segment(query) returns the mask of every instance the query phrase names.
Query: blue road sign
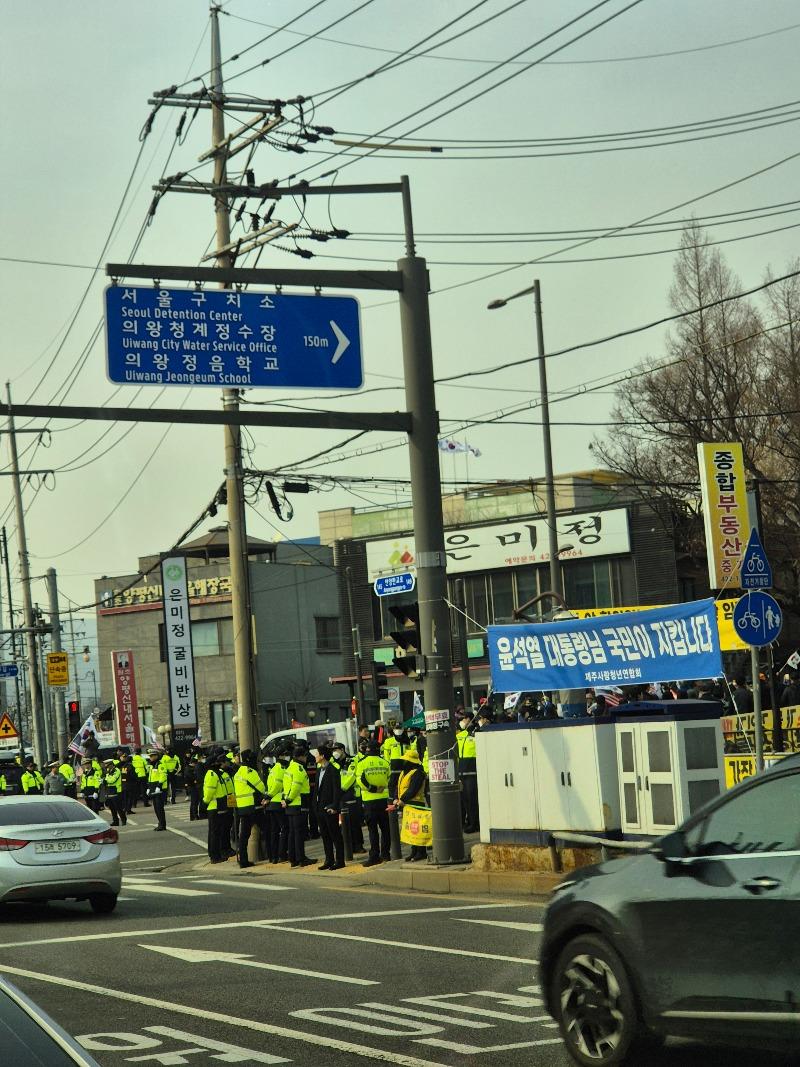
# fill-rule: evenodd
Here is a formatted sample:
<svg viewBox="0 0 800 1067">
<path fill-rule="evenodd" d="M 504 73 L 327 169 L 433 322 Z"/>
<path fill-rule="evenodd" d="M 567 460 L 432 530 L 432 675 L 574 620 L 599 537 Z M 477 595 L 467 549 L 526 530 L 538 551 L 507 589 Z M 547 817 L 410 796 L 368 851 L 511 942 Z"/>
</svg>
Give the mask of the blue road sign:
<svg viewBox="0 0 800 1067">
<path fill-rule="evenodd" d="M 772 572 L 757 530 L 753 527 L 742 561 L 740 576 L 741 589 L 769 589 L 772 585 Z"/>
<path fill-rule="evenodd" d="M 15 664 L 2 664 L 0 667 L 0 678 L 12 678 L 18 676 L 18 666 Z"/>
<path fill-rule="evenodd" d="M 261 387 L 332 389 L 360 389 L 363 383 L 359 301 L 353 297 L 165 288 L 113 285 L 106 289 L 107 374 L 116 383 L 240 388 Z"/>
<path fill-rule="evenodd" d="M 748 644 L 760 647 L 768 645 L 777 639 L 782 629 L 782 612 L 778 603 L 770 594 L 757 590 L 744 594 L 735 605 L 733 619 L 736 631 L 740 638 Z"/>
<path fill-rule="evenodd" d="M 374 590 L 376 595 L 380 597 L 403 593 L 411 592 L 415 587 L 415 575 L 411 572 L 403 572 L 396 574 L 376 578 L 374 582 Z"/>
</svg>

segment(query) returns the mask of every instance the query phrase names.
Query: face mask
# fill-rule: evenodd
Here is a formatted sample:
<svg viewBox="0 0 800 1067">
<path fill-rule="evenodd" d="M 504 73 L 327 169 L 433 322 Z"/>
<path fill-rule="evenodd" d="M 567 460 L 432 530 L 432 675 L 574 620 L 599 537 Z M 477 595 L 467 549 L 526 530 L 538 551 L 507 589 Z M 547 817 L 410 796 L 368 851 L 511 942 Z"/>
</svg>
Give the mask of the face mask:
<svg viewBox="0 0 800 1067">
<path fill-rule="evenodd" d="M 403 732 L 402 730 L 394 730 L 393 732 L 395 737 L 401 737 Z"/>
<path fill-rule="evenodd" d="M 334 750 L 333 755 L 334 759 L 339 760 L 343 758 L 344 752 L 341 750 Z"/>
<path fill-rule="evenodd" d="M 467 728 L 469 724 L 469 720 L 464 719 L 460 721 L 460 727 L 461 729 L 465 729 Z"/>
</svg>

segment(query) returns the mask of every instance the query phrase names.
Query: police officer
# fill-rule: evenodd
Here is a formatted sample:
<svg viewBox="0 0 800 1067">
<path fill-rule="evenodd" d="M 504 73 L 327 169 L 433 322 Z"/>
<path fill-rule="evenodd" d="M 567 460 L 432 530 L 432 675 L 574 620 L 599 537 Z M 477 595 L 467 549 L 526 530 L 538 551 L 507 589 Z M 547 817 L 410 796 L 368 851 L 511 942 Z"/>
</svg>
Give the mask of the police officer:
<svg viewBox="0 0 800 1067">
<path fill-rule="evenodd" d="M 38 770 L 35 762 L 33 758 L 28 758 L 25 762 L 25 769 L 21 777 L 21 786 L 23 794 L 28 795 L 43 795 L 44 779 Z"/>
<path fill-rule="evenodd" d="M 71 763 L 66 759 L 58 765 L 57 769 L 63 780 L 65 785 L 65 795 L 75 799 L 77 788 L 76 777 L 74 769 Z"/>
<path fill-rule="evenodd" d="M 236 809 L 236 804 L 233 778 L 234 768 L 231 753 L 226 753 L 223 757 L 220 765 L 219 776 L 224 792 L 224 797 L 220 797 L 220 803 L 217 810 L 217 816 L 221 821 L 221 838 L 223 854 L 223 858 L 227 859 L 237 854 L 232 846 L 234 823 L 234 813 Z"/>
<path fill-rule="evenodd" d="M 459 762 L 459 774 L 461 785 L 462 820 L 464 831 L 468 833 L 477 832 L 479 828 L 476 752 L 474 733 L 475 727 L 468 713 L 463 710 L 459 722 L 459 729 L 456 734 Z"/>
<path fill-rule="evenodd" d="M 132 808 L 136 808 L 136 803 L 141 799 L 145 806 L 149 806 L 149 800 L 146 794 L 146 787 L 149 769 L 148 764 L 143 755 L 140 747 L 136 747 L 131 759 L 135 775 L 135 784 L 136 790 L 132 806 Z"/>
<path fill-rule="evenodd" d="M 185 768 L 184 777 L 187 794 L 189 801 L 190 821 L 195 821 L 200 819 L 199 808 L 200 794 L 202 783 L 203 768 L 197 752 L 193 751 L 188 757 Z"/>
<path fill-rule="evenodd" d="M 106 792 L 105 800 L 112 817 L 111 826 L 120 826 L 120 818 L 123 825 L 127 825 L 127 817 L 123 795 L 121 767 L 112 759 L 106 759 L 104 763 L 104 781 Z"/>
<path fill-rule="evenodd" d="M 306 820 L 307 815 L 302 803 L 303 798 L 309 794 L 309 781 L 306 769 L 307 750 L 303 745 L 296 745 L 293 750 L 291 759 L 284 772 L 282 805 L 287 817 L 288 856 L 291 867 L 306 866 L 314 862 L 306 857 L 304 849 Z"/>
<path fill-rule="evenodd" d="M 271 864 L 277 864 L 288 860 L 288 822 L 283 800 L 284 776 L 292 756 L 286 747 L 277 751 L 277 759 L 269 771 L 266 788 L 267 794 L 267 822 L 269 829 Z"/>
<path fill-rule="evenodd" d="M 368 827 L 370 844 L 369 857 L 362 865 L 368 867 L 390 859 L 389 823 L 387 809 L 389 794 L 390 764 L 379 755 L 379 744 L 373 741 L 368 743 L 365 756 L 359 763 L 356 776 L 361 790 L 365 821 Z"/>
<path fill-rule="evenodd" d="M 405 729 L 399 723 L 394 723 L 390 734 L 383 743 L 380 754 L 390 765 L 389 795 L 392 800 L 396 799 L 398 780 L 404 768 L 404 756 L 407 750 L 412 746 L 412 742 Z"/>
<path fill-rule="evenodd" d="M 118 760 L 117 764 L 121 777 L 121 794 L 120 801 L 121 807 L 125 814 L 132 814 L 136 787 L 135 783 L 136 777 L 128 749 L 118 748 L 117 753 Z"/>
<path fill-rule="evenodd" d="M 80 789 L 84 802 L 88 808 L 97 814 L 100 810 L 100 792 L 102 780 L 102 774 L 97 772 L 92 760 L 84 758 L 81 765 Z"/>
<path fill-rule="evenodd" d="M 248 858 L 248 842 L 254 825 L 263 830 L 264 825 L 261 816 L 262 806 L 265 802 L 266 788 L 262 779 L 256 768 L 256 754 L 251 750 L 243 750 L 240 755 L 240 763 L 233 777 L 237 811 L 239 819 L 238 844 L 238 863 L 240 868 L 247 868 L 255 866 Z M 265 847 L 269 847 L 268 840 Z"/>
<path fill-rule="evenodd" d="M 209 859 L 212 864 L 222 862 L 227 858 L 223 854 L 221 835 L 223 824 L 218 814 L 220 803 L 227 805 L 227 795 L 224 784 L 220 776 L 220 764 L 222 756 L 221 750 L 213 750 L 207 758 L 205 774 L 203 780 L 203 802 L 207 812 L 208 827 L 207 834 L 207 844 Z"/>
<path fill-rule="evenodd" d="M 364 846 L 362 826 L 363 812 L 360 786 L 357 780 L 357 769 L 363 753 L 357 752 L 352 758 L 348 756 L 341 743 L 337 742 L 333 749 L 332 761 L 340 770 L 342 797 L 342 812 L 346 813 L 353 854 L 364 853 Z M 363 741 L 364 750 L 367 742 Z"/>
<path fill-rule="evenodd" d="M 167 796 L 168 780 L 166 771 L 161 764 L 161 753 L 156 749 L 151 749 L 148 753 L 148 770 L 146 790 L 146 794 L 152 804 L 157 821 L 156 831 L 166 831 L 165 805 Z"/>
<path fill-rule="evenodd" d="M 161 764 L 167 773 L 169 789 L 171 797 L 171 804 L 176 804 L 176 795 L 178 780 L 182 767 L 180 758 L 170 746 L 161 758 Z"/>
</svg>

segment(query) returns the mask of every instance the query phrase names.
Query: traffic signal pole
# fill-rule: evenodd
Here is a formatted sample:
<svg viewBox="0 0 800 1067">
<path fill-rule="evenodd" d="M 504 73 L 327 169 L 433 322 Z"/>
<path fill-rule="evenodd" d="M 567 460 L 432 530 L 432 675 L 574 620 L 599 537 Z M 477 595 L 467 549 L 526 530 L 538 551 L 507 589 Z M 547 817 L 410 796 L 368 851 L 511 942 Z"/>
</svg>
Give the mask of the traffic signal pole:
<svg viewBox="0 0 800 1067">
<path fill-rule="evenodd" d="M 401 178 L 407 255 L 397 262 L 404 283 L 399 294 L 406 404 L 412 423 L 408 439 L 416 558 L 417 589 L 424 674 L 424 706 L 427 712 L 447 710 L 446 721 L 427 731 L 433 835 L 431 860 L 435 865 L 464 862 L 464 845 L 461 815 L 460 790 L 456 773 L 457 755 L 454 720 L 450 620 L 447 598 L 446 561 L 438 445 L 439 418 L 436 407 L 428 295 L 428 274 L 425 259 L 416 256 L 408 177 Z M 434 726 L 432 715 L 427 721 Z"/>
<path fill-rule="evenodd" d="M 360 634 L 354 610 L 352 569 L 348 566 L 345 571 L 349 617 L 351 630 L 353 654 L 356 678 L 356 694 L 358 705 L 357 721 L 360 726 L 366 721 L 365 714 L 365 701 L 362 666 Z"/>
</svg>

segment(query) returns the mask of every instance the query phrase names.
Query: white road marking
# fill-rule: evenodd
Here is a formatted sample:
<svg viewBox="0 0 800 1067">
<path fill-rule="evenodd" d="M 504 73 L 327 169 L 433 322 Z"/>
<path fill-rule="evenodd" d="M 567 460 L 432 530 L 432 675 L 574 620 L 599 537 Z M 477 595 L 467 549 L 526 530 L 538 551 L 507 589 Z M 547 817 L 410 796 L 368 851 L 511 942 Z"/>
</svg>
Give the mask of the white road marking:
<svg viewBox="0 0 800 1067">
<path fill-rule="evenodd" d="M 291 887 L 277 885 L 261 884 L 252 877 L 243 876 L 237 879 L 228 879 L 230 880 L 211 878 L 207 879 L 203 878 L 192 878 L 192 884 L 213 885 L 217 885 L 225 887 L 229 887 L 255 889 L 265 891 L 291 891 Z"/>
<path fill-rule="evenodd" d="M 469 957 L 475 959 L 487 959 L 536 966 L 539 961 L 534 959 L 466 950 L 419 944 L 413 944 L 407 941 L 380 939 L 375 937 L 355 935 L 338 932 L 312 930 L 284 925 L 285 921 L 278 920 L 274 923 L 263 924 L 265 929 L 322 937 L 334 938 L 338 940 L 350 940 L 359 942 L 417 951 Z"/>
<path fill-rule="evenodd" d="M 202 852 L 194 852 L 172 855 L 134 859 L 124 859 L 120 862 L 124 865 L 129 864 L 154 863 L 170 860 L 181 859 L 187 859 L 208 854 L 204 851 Z"/>
<path fill-rule="evenodd" d="M 131 891 L 161 895 L 189 897 L 219 895 L 213 891 L 169 886 L 136 880 L 125 877 L 123 883 L 127 891 Z"/>
<path fill-rule="evenodd" d="M 470 923 L 508 929 L 532 933 L 543 931 L 543 924 L 539 923 L 525 923 L 509 921 L 488 920 L 454 917 L 455 921 L 467 922 Z"/>
<path fill-rule="evenodd" d="M 209 951 L 140 944 L 139 947 L 162 954 L 181 961 L 195 964 L 202 963 L 232 964 L 298 975 L 354 985 L 367 986 L 377 985 L 381 982 L 353 977 L 315 971 L 278 964 L 266 963 L 255 960 L 250 955 L 235 953 Z"/>
<path fill-rule="evenodd" d="M 382 910 L 293 917 L 278 919 L 247 920 L 224 923 L 212 923 L 160 928 L 151 927 L 129 931 L 108 931 L 101 933 L 61 936 L 2 943 L 0 950 L 46 944 L 77 943 L 86 941 L 152 937 L 193 932 L 240 929 L 269 929 L 272 925 L 303 922 L 331 921 L 335 919 L 366 918 L 372 919 L 383 916 L 416 916 L 426 913 L 437 913 L 448 914 L 455 911 L 501 908 L 508 908 L 509 904 L 471 904 L 461 905 Z M 528 902 L 516 906 L 544 906 Z M 344 936 L 337 933 L 328 936 Z"/>
<path fill-rule="evenodd" d="M 448 1015 L 423 1011 L 416 1007 L 407 1007 L 394 1003 L 368 1002 L 360 1002 L 361 1007 L 377 1009 L 385 1013 L 391 1013 L 403 1015 L 409 1015 L 415 1018 L 419 1018 L 454 1026 L 472 1029 L 484 1029 L 493 1028 L 494 1024 L 472 1019 L 461 1019 Z"/>
<path fill-rule="evenodd" d="M 430 1037 L 414 1039 L 414 1043 L 422 1044 L 435 1047 L 465 1055 L 474 1055 L 507 1051 L 561 1043 L 561 1038 L 548 1038 L 518 1043 L 484 1047 L 468 1045 Z"/>
<path fill-rule="evenodd" d="M 57 976 L 10 966 L 0 965 L 0 971 L 16 976 L 141 1005 L 165 1011 L 172 1015 L 187 1015 L 196 1019 L 200 1012 L 204 1020 L 233 1026 L 240 1030 L 250 1030 L 327 1049 L 331 1049 L 369 1060 L 375 1060 L 396 1064 L 400 1067 L 443 1067 L 440 1062 L 426 1060 L 402 1053 L 367 1047 L 362 1043 L 352 1043 L 340 1040 L 329 1034 L 321 1035 L 310 1034 L 304 1029 L 292 1029 L 267 1023 L 260 1020 L 247 1019 L 205 1008 L 201 1010 L 195 1005 L 182 1004 L 79 981 L 72 977 Z"/>
<path fill-rule="evenodd" d="M 167 830 L 171 833 L 179 836 L 201 847 L 206 848 L 208 842 L 191 835 L 183 831 L 167 825 Z"/>
</svg>

